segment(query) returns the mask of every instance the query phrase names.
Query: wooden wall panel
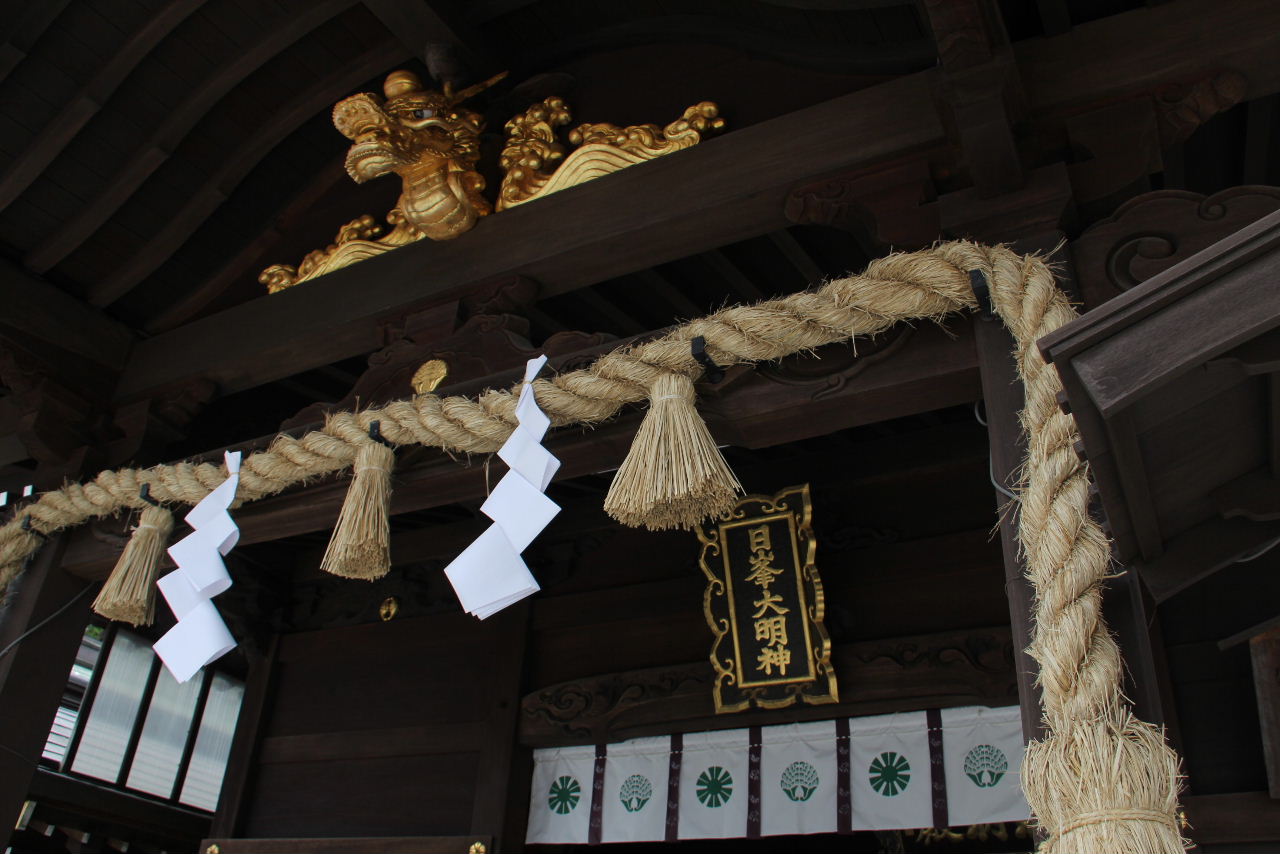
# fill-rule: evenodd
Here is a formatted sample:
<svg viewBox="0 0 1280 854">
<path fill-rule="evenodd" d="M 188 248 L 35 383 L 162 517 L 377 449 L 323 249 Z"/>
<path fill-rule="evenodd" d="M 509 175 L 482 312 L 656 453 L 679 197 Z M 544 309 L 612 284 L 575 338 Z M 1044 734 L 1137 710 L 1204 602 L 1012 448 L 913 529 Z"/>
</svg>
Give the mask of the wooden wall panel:
<svg viewBox="0 0 1280 854">
<path fill-rule="evenodd" d="M 479 753 L 423 755 L 405 755 L 335 761 L 262 765 L 258 775 L 258 791 L 245 830 L 247 836 L 459 835 L 469 831 Z"/>
<path fill-rule="evenodd" d="M 502 835 L 501 815 L 477 805 L 505 804 L 514 731 L 527 610 L 519 606 L 483 623 L 459 613 L 297 633 L 280 637 L 271 693 L 238 822 L 218 828 L 236 836 L 262 837 Z"/>
</svg>

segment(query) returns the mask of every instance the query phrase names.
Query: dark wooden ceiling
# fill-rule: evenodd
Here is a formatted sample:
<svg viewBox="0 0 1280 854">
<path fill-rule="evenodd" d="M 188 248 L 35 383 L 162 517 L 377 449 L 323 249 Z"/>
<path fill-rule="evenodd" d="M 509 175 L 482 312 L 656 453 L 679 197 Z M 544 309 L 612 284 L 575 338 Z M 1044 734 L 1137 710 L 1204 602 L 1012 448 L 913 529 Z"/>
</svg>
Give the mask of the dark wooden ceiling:
<svg viewBox="0 0 1280 854">
<path fill-rule="evenodd" d="M 141 339 L 262 296 L 257 274 L 271 263 L 292 263 L 331 240 L 337 226 L 362 213 L 383 214 L 400 190 L 394 179 L 356 187 L 340 167 L 348 142 L 331 127 L 330 106 L 355 91 L 377 91 L 386 72 L 409 67 L 427 78 L 426 45 L 447 44 L 464 82 L 508 69 L 509 79 L 474 102 L 489 118 L 488 151 L 497 151 L 501 123 L 551 87 L 568 98 L 577 119 L 623 123 L 667 121 L 698 99 L 720 102 L 730 132 L 936 65 L 937 52 L 921 0 L 273 0 L 65 0 L 36 3 L 0 0 L 0 262 L 104 311 Z M 733 302 L 797 290 L 824 276 L 862 267 L 872 249 L 845 233 L 798 226 L 541 300 L 529 314 L 533 344 L 565 328 L 630 336 Z M 1276 159 L 1268 153 L 1277 114 L 1274 97 L 1231 109 L 1165 156 L 1165 171 L 1134 192 L 1161 186 L 1209 192 L 1233 184 L 1278 182 Z M 309 402 L 342 398 L 364 366 L 361 357 L 249 390 L 208 412 L 205 427 L 182 451 L 266 432 Z M 1143 5 L 1135 0 L 1002 0 L 996 4 L 1011 42 L 1051 35 Z M 1119 197 L 1083 211 L 1080 226 L 1111 211 Z"/>
<path fill-rule="evenodd" d="M 534 74 L 562 70 L 577 115 L 624 122 L 669 120 L 692 101 L 736 95 L 725 108 L 736 128 L 933 63 L 933 45 L 910 3 L 628 2 L 504 2 L 424 4 L 415 0 L 280 0 L 271 3 L 224 0 L 83 0 L 73 3 L 14 4 L 0 90 L 0 246 L 8 259 L 145 332 L 171 327 L 196 315 L 261 294 L 255 274 L 269 262 L 286 262 L 327 241 L 340 223 L 367 209 L 382 214 L 398 192 L 392 181 L 356 193 L 339 166 L 346 144 L 327 118 L 332 104 L 356 90 L 378 90 L 382 75 L 401 66 L 415 67 L 428 41 L 454 43 L 469 78 L 509 69 L 511 81 L 487 102 L 498 110 L 492 129 L 522 105 L 500 97 Z M 637 61 L 648 72 L 642 86 L 633 72 Z M 632 62 L 609 62 L 618 51 L 630 52 Z"/>
</svg>

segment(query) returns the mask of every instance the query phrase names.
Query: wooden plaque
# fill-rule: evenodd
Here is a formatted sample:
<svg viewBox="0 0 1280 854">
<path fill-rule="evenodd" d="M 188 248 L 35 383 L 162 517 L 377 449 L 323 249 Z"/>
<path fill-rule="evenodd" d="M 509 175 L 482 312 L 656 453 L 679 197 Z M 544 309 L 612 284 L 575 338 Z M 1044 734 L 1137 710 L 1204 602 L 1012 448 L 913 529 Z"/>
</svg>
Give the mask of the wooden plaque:
<svg viewBox="0 0 1280 854">
<path fill-rule="evenodd" d="M 715 671 L 713 693 L 717 714 L 740 711 L 755 705 L 764 708 L 782 708 L 800 700 L 812 704 L 838 702 L 837 682 L 830 660 L 831 645 L 824 626 L 824 593 L 815 562 L 816 542 L 811 526 L 812 512 L 808 484 L 785 489 L 773 496 L 752 495 L 742 498 L 729 513 L 696 528 L 701 545 L 700 565 L 707 579 L 703 611 L 714 636 L 710 658 Z"/>
</svg>

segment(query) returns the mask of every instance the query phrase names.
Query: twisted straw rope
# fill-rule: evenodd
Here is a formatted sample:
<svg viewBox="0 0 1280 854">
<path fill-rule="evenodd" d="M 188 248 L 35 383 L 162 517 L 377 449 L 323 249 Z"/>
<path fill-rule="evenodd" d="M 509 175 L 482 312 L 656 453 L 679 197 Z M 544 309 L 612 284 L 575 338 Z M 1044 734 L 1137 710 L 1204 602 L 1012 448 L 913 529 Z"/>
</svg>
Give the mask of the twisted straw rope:
<svg viewBox="0 0 1280 854">
<path fill-rule="evenodd" d="M 1042 260 L 1000 248 L 953 242 L 874 261 L 864 273 L 828 282 L 816 290 L 720 311 L 680 326 L 662 338 L 605 355 L 589 367 L 536 382 L 537 400 L 556 426 L 597 423 L 646 398 L 658 377 L 669 372 L 696 378 L 703 369 L 690 353 L 691 338 L 704 336 L 709 356 L 723 366 L 771 360 L 856 336 L 876 334 L 901 321 L 942 316 L 975 305 L 968 272 L 977 269 L 987 274 L 995 307 L 1013 334 L 1019 371 L 1027 390 L 1021 419 L 1029 441 L 1020 498 L 1019 536 L 1036 597 L 1031 655 L 1039 662 L 1047 737 L 1030 745 L 1023 769 L 1025 794 L 1048 837 L 1045 851 L 1165 852 L 1184 847 L 1176 829 L 1178 762 L 1157 729 L 1132 717 L 1119 689 L 1120 654 L 1102 619 L 1100 586 L 1109 566 L 1108 542 L 1087 511 L 1087 470 L 1071 449 L 1078 436 L 1073 419 L 1059 411 L 1055 399 L 1062 385 L 1036 349 L 1034 341 L 1077 316 Z M 373 421 L 380 421 L 383 438 L 397 445 L 423 445 L 464 452 L 495 452 L 515 427 L 515 393 L 491 390 L 475 399 L 426 395 L 363 411 L 334 413 L 322 429 L 297 438 L 282 435 L 242 464 L 240 497 L 248 502 L 350 466 Z M 153 499 L 170 504 L 195 504 L 226 476 L 221 465 L 183 463 L 104 472 L 93 481 L 45 493 L 25 511 L 35 532 L 45 534 L 142 505 L 138 487 L 148 482 Z M 15 520 L 0 529 L 0 586 L 7 586 L 42 540 Z M 1149 820 L 1152 813 L 1170 817 L 1168 822 Z"/>
</svg>

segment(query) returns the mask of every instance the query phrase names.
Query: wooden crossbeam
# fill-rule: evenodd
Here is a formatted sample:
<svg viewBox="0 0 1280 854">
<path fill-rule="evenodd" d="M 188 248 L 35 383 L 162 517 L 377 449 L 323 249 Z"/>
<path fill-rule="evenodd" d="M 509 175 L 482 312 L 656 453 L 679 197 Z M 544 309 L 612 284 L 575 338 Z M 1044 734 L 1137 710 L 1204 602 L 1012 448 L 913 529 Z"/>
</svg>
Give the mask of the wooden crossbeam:
<svg viewBox="0 0 1280 854">
<path fill-rule="evenodd" d="M 144 396 L 150 389 L 200 375 L 218 382 L 225 394 L 376 349 L 378 320 L 411 307 L 443 300 L 476 282 L 517 272 L 540 281 L 544 297 L 786 227 L 782 207 L 786 192 L 798 182 L 840 170 L 863 167 L 947 140 L 932 104 L 935 71 L 907 76 L 705 142 L 688 151 L 597 180 L 481 221 L 475 230 L 447 243 L 421 242 L 310 282 L 282 294 L 256 300 L 152 338 L 139 347 L 119 389 L 124 398 Z M 1050 127 L 1064 115 L 1101 102 L 1150 94 L 1164 85 L 1214 74 L 1225 65 L 1246 76 L 1253 97 L 1280 90 L 1280 76 L 1269 34 L 1280 29 L 1280 4 L 1249 4 L 1239 0 L 1192 0 L 1118 15 L 1077 27 L 1060 36 L 1012 46 L 1033 123 Z M 172 250 L 202 221 L 198 211 L 194 217 L 181 217 L 157 239 Z M 102 290 L 125 287 L 158 263 L 154 252 L 119 273 Z M 1185 51 L 1184 44 L 1192 31 L 1212 50 Z M 557 241 L 547 241 L 547 222 L 557 222 Z"/>
<path fill-rule="evenodd" d="M 683 152 L 602 178 L 481 220 L 475 229 L 448 242 L 422 241 L 157 336 L 141 344 L 119 391 L 127 399 L 186 377 L 203 375 L 218 382 L 224 392 L 247 388 L 378 348 L 378 320 L 411 306 L 424 307 L 463 293 L 468 285 L 516 273 L 538 280 L 543 298 L 787 226 L 782 205 L 791 186 L 816 174 L 866 163 L 943 140 L 943 130 L 931 106 L 928 75 L 913 75 L 708 141 Z M 795 134 L 796 127 L 821 128 L 821 132 Z M 549 241 L 547 223 L 556 223 L 555 238 Z"/>
</svg>

